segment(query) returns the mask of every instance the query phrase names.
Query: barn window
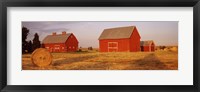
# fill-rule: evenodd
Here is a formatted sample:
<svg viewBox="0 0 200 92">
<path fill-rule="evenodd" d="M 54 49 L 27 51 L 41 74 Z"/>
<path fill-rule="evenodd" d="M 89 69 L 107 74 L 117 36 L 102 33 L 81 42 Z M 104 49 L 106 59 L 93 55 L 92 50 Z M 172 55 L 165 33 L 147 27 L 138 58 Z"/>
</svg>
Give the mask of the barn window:
<svg viewBox="0 0 200 92">
<path fill-rule="evenodd" d="M 71 48 L 71 47 L 72 46 L 68 47 Z"/>
<path fill-rule="evenodd" d="M 61 49 L 59 47 L 55 47 L 54 49 Z"/>
<path fill-rule="evenodd" d="M 108 42 L 108 47 L 114 47 L 114 48 L 118 47 L 118 42 Z"/>
<path fill-rule="evenodd" d="M 45 48 L 49 49 L 49 47 L 47 47 Z"/>
<path fill-rule="evenodd" d="M 118 51 L 118 42 L 108 42 L 108 50 L 109 52 L 113 52 Z"/>
<path fill-rule="evenodd" d="M 61 48 L 64 49 L 64 47 Z"/>
<path fill-rule="evenodd" d="M 73 50 L 75 48 L 73 45 Z"/>
</svg>

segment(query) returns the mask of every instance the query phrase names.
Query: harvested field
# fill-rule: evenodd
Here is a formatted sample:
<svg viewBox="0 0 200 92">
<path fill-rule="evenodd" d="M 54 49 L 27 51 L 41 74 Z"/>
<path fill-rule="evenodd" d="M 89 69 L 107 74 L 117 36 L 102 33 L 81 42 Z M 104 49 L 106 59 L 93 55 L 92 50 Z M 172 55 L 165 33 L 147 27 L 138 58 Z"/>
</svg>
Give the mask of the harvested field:
<svg viewBox="0 0 200 92">
<path fill-rule="evenodd" d="M 177 70 L 178 68 L 178 51 L 162 51 L 158 50 L 154 52 L 113 52 L 101 53 L 97 51 L 87 51 L 81 52 L 61 53 L 52 53 L 53 57 L 53 62 L 50 66 L 44 67 L 38 67 L 33 64 L 32 63 L 30 58 L 32 54 L 23 54 L 22 57 L 22 69 L 25 70 Z"/>
</svg>

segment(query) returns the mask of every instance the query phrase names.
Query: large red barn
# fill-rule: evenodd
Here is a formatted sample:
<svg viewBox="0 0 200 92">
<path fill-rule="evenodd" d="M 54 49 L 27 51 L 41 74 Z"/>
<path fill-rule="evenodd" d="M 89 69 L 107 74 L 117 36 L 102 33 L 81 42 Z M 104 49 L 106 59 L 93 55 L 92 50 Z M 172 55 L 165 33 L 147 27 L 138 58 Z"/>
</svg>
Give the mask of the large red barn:
<svg viewBox="0 0 200 92">
<path fill-rule="evenodd" d="M 128 26 L 126 27 L 119 27 L 115 28 L 105 29 L 104 30 L 100 36 L 99 39 L 99 46 L 100 52 L 135 52 L 140 51 L 140 38 L 141 38 L 137 30 L 136 26 Z"/>
<path fill-rule="evenodd" d="M 146 52 L 154 52 L 155 50 L 155 42 L 154 44 L 153 40 L 148 40 L 150 41 L 141 41 L 140 43 L 141 47 L 141 51 Z"/>
<path fill-rule="evenodd" d="M 78 47 L 78 41 L 74 35 L 75 34 L 71 33 L 62 32 L 62 34 L 51 33 L 53 34 L 51 35 L 49 35 L 45 37 L 42 43 L 42 47 L 46 48 L 47 49 L 51 52 L 72 52 L 77 51 Z"/>
</svg>

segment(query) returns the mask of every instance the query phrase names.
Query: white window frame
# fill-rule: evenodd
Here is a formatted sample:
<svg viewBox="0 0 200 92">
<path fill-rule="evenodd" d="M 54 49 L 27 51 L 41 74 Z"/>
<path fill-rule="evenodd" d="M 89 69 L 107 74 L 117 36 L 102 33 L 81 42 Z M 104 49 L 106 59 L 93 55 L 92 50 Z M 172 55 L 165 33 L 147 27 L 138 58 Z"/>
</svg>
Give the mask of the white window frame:
<svg viewBox="0 0 200 92">
<path fill-rule="evenodd" d="M 107 45 L 108 49 L 108 52 L 110 52 L 109 49 L 116 49 L 117 52 L 118 50 L 118 42 L 108 42 L 108 47 Z M 112 43 L 116 44 L 116 47 L 109 47 L 109 43 L 110 45 Z"/>
<path fill-rule="evenodd" d="M 56 49 L 60 50 L 60 47 L 56 47 L 58 46 L 54 47 L 54 49 Z"/>
</svg>

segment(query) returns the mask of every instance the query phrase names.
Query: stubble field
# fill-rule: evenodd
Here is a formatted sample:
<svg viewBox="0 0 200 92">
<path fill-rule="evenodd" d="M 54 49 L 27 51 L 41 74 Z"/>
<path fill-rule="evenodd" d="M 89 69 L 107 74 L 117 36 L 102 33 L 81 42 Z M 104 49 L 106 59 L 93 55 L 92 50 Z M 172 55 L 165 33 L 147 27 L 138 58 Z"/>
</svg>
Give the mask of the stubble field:
<svg viewBox="0 0 200 92">
<path fill-rule="evenodd" d="M 178 68 L 178 51 L 170 51 L 158 50 L 154 52 L 111 52 L 101 53 L 97 51 L 87 51 L 81 52 L 61 53 L 52 53 L 53 59 L 53 61 L 51 65 L 46 67 L 38 67 L 34 65 L 31 61 L 31 54 L 23 54 L 22 57 L 22 69 L 25 70 L 177 70 Z"/>
</svg>

